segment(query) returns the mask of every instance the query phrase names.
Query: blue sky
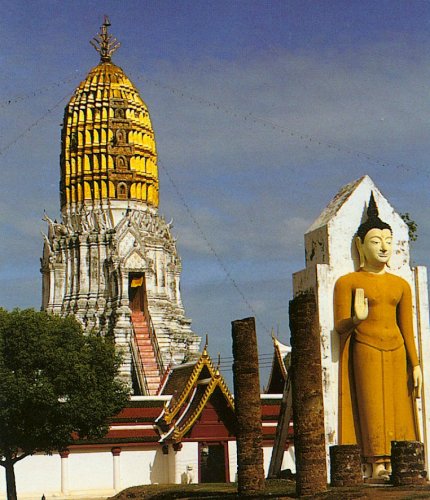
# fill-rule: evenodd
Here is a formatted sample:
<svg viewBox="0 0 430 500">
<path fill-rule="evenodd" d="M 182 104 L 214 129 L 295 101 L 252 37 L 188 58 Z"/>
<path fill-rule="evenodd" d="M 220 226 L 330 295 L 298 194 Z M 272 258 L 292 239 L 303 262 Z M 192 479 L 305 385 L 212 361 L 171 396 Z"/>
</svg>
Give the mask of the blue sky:
<svg viewBox="0 0 430 500">
<path fill-rule="evenodd" d="M 105 13 L 111 17 L 111 31 L 123 44 L 114 57 L 138 88 L 150 111 L 159 150 L 161 213 L 174 220 L 174 229 L 183 263 L 182 291 L 184 304 L 197 334 L 208 334 L 212 356 L 231 357 L 231 320 L 256 315 L 260 354 L 271 353 L 270 329 L 275 328 L 285 342 L 288 338 L 288 302 L 291 298 L 291 274 L 304 266 L 303 234 L 342 185 L 368 173 L 398 212 L 409 212 L 418 225 L 419 238 L 411 250 L 414 262 L 429 266 L 430 221 L 429 172 L 430 144 L 430 2 L 422 1 L 205 1 L 1 1 L 0 102 L 0 304 L 8 308 L 40 305 L 39 259 L 42 249 L 43 211 L 56 218 L 59 213 L 58 183 L 59 179 L 60 125 L 67 100 L 91 67 L 98 63 L 98 55 L 88 42 L 98 31 Z"/>
</svg>

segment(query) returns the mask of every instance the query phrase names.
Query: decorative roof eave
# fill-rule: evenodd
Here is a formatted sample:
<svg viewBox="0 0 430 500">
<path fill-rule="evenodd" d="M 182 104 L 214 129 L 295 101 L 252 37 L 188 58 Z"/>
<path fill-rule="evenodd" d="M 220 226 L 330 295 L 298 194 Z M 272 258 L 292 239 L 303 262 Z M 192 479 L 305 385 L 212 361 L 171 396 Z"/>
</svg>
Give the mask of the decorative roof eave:
<svg viewBox="0 0 430 500">
<path fill-rule="evenodd" d="M 216 377 L 217 385 L 219 386 L 229 405 L 234 412 L 235 409 L 234 400 L 232 395 L 224 379 L 220 374 L 218 370 L 217 369 Z"/>
<path fill-rule="evenodd" d="M 189 401 L 184 411 L 177 421 L 170 428 L 170 429 L 167 428 L 164 434 L 162 434 L 163 428 L 163 426 L 159 425 L 158 427 L 161 437 L 159 441 L 161 443 L 162 443 L 170 439 L 172 435 L 176 432 L 177 426 L 180 425 L 180 424 L 182 420 L 186 415 L 192 403 L 194 398 L 197 391 L 197 386 L 193 387 L 193 392 Z M 167 410 L 165 406 L 164 411 Z"/>
<path fill-rule="evenodd" d="M 287 368 L 286 364 L 284 360 L 287 354 L 288 355 L 291 351 L 291 347 L 283 344 L 277 339 L 273 338 L 275 353 L 277 360 L 280 365 L 283 377 L 286 381 L 288 375 Z"/>
<path fill-rule="evenodd" d="M 217 387 L 219 387 L 227 402 L 227 404 L 231 411 L 234 412 L 234 403 L 232 397 L 221 376 L 218 374 L 217 378 L 212 378 L 207 387 L 198 405 L 191 415 L 188 416 L 182 424 L 182 422 L 175 424 L 172 437 L 175 443 L 181 441 L 184 436 L 192 427 L 200 416 L 205 406 Z"/>
<path fill-rule="evenodd" d="M 274 352 L 273 356 L 271 369 L 267 386 L 268 389 L 271 385 L 273 376 L 275 370 L 275 366 L 278 366 L 284 381 L 285 382 L 288 376 L 288 369 L 289 361 L 285 361 L 286 356 L 291 353 L 291 347 L 287 345 L 281 343 L 275 336 L 272 331 L 272 339 L 274 348 Z"/>
<path fill-rule="evenodd" d="M 207 344 L 206 344 L 200 357 L 197 361 L 191 374 L 181 394 L 177 400 L 173 402 L 173 406 L 170 408 L 166 406 L 164 410 L 164 417 L 163 419 L 166 424 L 170 424 L 182 407 L 189 396 L 193 388 L 196 384 L 199 376 L 204 366 L 208 368 L 211 378 L 220 377 L 218 370 L 214 366 L 210 357 L 207 351 Z M 229 392 L 227 387 L 223 381 L 226 390 Z M 230 397 L 233 402 L 231 395 L 230 396 Z"/>
</svg>

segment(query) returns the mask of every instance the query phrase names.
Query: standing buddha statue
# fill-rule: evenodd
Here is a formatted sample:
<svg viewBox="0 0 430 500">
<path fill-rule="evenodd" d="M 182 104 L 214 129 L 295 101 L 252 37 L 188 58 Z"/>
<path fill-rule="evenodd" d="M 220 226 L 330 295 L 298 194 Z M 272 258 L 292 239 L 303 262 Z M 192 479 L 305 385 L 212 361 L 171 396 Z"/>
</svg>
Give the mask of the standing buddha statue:
<svg viewBox="0 0 430 500">
<path fill-rule="evenodd" d="M 418 436 L 414 398 L 420 398 L 422 375 L 414 340 L 413 327 L 412 297 L 409 284 L 401 278 L 386 271 L 392 252 L 392 228 L 379 218 L 378 210 L 372 192 L 367 212 L 367 220 L 359 227 L 355 240 L 360 259 L 360 270 L 340 277 L 335 286 L 334 298 L 335 328 L 340 335 L 339 422 L 339 444 L 359 444 L 367 476 L 374 478 L 387 478 L 391 468 L 391 440 L 405 441 L 417 440 Z"/>
</svg>

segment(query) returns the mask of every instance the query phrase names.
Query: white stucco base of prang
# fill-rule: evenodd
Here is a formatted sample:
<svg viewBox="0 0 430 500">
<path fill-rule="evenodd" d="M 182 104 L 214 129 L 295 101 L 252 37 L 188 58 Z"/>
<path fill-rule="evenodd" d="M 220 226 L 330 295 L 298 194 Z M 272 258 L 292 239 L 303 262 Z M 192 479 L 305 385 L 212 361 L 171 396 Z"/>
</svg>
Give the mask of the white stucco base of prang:
<svg viewBox="0 0 430 500">
<path fill-rule="evenodd" d="M 354 243 L 354 236 L 361 222 L 366 219 L 366 209 L 372 190 L 382 219 L 392 227 L 394 240 L 389 272 L 401 276 L 409 282 L 413 295 L 415 340 L 423 374 L 423 398 L 417 401 L 417 412 L 421 433 L 421 439 L 425 444 L 426 467 L 429 471 L 430 435 L 430 340 L 427 271 L 425 267 L 410 267 L 408 228 L 401 218 L 394 210 L 368 176 L 364 177 L 342 188 L 305 234 L 306 269 L 293 274 L 293 286 L 294 296 L 306 291 L 313 291 L 316 297 L 321 341 L 321 350 L 324 411 L 325 438 L 327 455 L 327 470 L 330 475 L 329 446 L 338 444 L 338 379 L 339 357 L 339 335 L 334 331 L 333 300 L 334 285 L 339 277 L 358 269 L 358 257 Z"/>
<path fill-rule="evenodd" d="M 180 292 L 180 277 L 182 266 L 176 247 L 176 241 L 171 233 L 171 223 L 166 223 L 156 210 L 142 203 L 113 200 L 107 205 L 81 204 L 63 208 L 61 223 L 45 217 L 48 223 L 48 234 L 44 236 L 43 257 L 40 262 L 43 276 L 42 297 L 42 309 L 52 313 L 64 316 L 72 314 L 82 323 L 86 331 L 96 328 L 104 334 L 113 336 L 116 344 L 123 354 L 123 361 L 120 374 L 125 381 L 132 382 L 132 356 L 131 341 L 133 329 L 129 304 L 129 285 L 131 272 L 144 274 L 148 308 L 153 324 L 164 367 L 171 363 L 179 363 L 195 358 L 198 354 L 200 338 L 191 331 L 191 320 L 186 318 Z"/>
</svg>

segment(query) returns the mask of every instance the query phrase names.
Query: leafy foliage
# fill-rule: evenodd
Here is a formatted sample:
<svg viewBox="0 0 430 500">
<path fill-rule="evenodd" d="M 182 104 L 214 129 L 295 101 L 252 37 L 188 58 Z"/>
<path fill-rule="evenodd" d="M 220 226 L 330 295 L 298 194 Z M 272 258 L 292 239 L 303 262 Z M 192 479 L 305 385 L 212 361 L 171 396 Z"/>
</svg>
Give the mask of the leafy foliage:
<svg viewBox="0 0 430 500">
<path fill-rule="evenodd" d="M 116 377 L 120 361 L 112 341 L 93 334 L 84 336 L 81 326 L 73 317 L 63 318 L 32 310 L 16 310 L 9 312 L 0 308 L 0 463 L 10 460 L 14 462 L 37 451 L 49 453 L 55 450 L 61 450 L 71 443 L 73 436 L 81 438 L 95 438 L 103 436 L 107 431 L 107 419 L 117 413 L 126 403 L 128 390 Z"/>
<path fill-rule="evenodd" d="M 407 211 L 406 213 L 400 214 L 401 217 L 408 227 L 408 231 L 409 239 L 412 242 L 416 241 L 418 237 L 417 228 L 418 228 L 416 223 L 412 218 L 411 220 L 410 215 Z"/>
</svg>

